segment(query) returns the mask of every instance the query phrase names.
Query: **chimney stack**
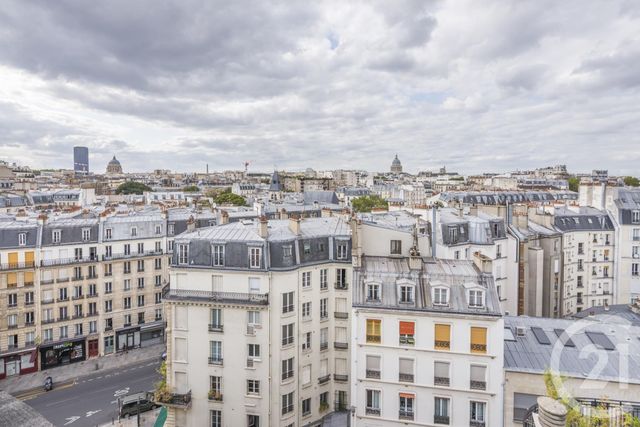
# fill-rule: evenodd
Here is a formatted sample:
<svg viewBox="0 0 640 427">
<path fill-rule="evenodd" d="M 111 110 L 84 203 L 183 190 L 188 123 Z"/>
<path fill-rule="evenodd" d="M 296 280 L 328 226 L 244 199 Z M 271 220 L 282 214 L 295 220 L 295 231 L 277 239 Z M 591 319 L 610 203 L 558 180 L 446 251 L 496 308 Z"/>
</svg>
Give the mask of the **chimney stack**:
<svg viewBox="0 0 640 427">
<path fill-rule="evenodd" d="M 187 221 L 187 231 L 190 232 L 194 231 L 196 227 L 196 223 L 194 217 L 192 216 L 191 215 Z"/>
<path fill-rule="evenodd" d="M 289 219 L 289 228 L 294 235 L 299 236 L 301 231 L 300 228 L 301 221 L 299 217 L 297 216 L 291 215 Z"/>
<path fill-rule="evenodd" d="M 229 216 L 226 210 L 221 210 L 221 219 L 220 223 L 221 225 L 228 224 L 229 222 Z"/>
<path fill-rule="evenodd" d="M 267 217 L 263 215 L 259 219 L 259 224 L 258 233 L 260 237 L 266 239 L 268 236 L 268 221 Z"/>
</svg>

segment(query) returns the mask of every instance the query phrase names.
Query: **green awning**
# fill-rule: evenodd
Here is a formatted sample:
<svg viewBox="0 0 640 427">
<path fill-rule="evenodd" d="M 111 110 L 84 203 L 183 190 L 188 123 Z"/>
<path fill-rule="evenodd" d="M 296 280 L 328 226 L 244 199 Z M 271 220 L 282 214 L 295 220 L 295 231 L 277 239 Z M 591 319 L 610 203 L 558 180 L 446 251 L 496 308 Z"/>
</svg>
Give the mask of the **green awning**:
<svg viewBox="0 0 640 427">
<path fill-rule="evenodd" d="M 162 407 L 154 424 L 154 427 L 163 427 L 167 418 L 167 411 L 166 407 Z"/>
</svg>

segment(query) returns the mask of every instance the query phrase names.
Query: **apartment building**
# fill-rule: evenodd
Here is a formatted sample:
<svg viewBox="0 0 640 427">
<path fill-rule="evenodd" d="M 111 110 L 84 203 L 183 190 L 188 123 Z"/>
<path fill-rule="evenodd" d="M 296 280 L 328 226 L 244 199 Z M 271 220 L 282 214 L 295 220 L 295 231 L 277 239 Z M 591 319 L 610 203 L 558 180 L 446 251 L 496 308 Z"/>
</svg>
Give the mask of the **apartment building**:
<svg viewBox="0 0 640 427">
<path fill-rule="evenodd" d="M 169 257 L 174 234 L 208 224 L 214 216 L 210 213 L 189 213 L 183 209 L 171 210 L 167 213 L 156 209 L 148 209 L 143 212 L 120 214 L 108 210 L 100 215 L 82 213 L 77 216 L 46 218 L 8 217 L 0 222 L 0 346 L 0 378 L 76 362 L 142 346 L 163 342 L 165 325 L 162 302 L 162 289 L 168 282 Z"/>
<path fill-rule="evenodd" d="M 278 220 L 268 220 L 263 216 L 259 221 L 240 221 L 185 233 L 176 237 L 170 284 L 164 295 L 168 326 L 167 393 L 159 399 L 168 407 L 167 426 L 300 426 L 313 424 L 332 411 L 349 409 L 349 396 L 351 277 L 351 243 L 348 223 L 337 217 Z"/>
<path fill-rule="evenodd" d="M 606 212 L 590 207 L 562 206 L 547 210 L 539 209 L 530 211 L 529 219 L 546 227 L 551 227 L 562 233 L 562 268 L 560 310 L 560 317 L 571 315 L 593 306 L 610 305 L 614 303 L 614 266 L 615 232 L 611 219 Z"/>
<path fill-rule="evenodd" d="M 472 261 L 423 258 L 414 247 L 410 256 L 371 256 L 354 253 L 354 283 L 352 321 L 352 338 L 353 346 L 351 372 L 355 379 L 352 383 L 352 426 L 402 426 L 409 425 L 432 426 L 502 426 L 503 348 L 503 323 L 500 304 L 492 276 L 481 272 Z"/>
</svg>

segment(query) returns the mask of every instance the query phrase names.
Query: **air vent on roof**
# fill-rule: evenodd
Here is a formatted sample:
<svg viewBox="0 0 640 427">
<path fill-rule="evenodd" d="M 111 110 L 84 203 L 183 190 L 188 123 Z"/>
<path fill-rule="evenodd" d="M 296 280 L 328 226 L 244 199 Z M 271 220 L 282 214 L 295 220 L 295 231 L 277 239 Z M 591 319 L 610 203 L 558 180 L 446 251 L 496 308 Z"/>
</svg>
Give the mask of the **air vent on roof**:
<svg viewBox="0 0 640 427">
<path fill-rule="evenodd" d="M 564 330 L 560 329 L 554 329 L 555 334 L 556 334 L 559 339 L 563 344 L 566 347 L 575 347 L 575 345 L 568 335 Z"/>
<path fill-rule="evenodd" d="M 606 335 L 600 332 L 591 332 L 587 331 L 586 334 L 593 343 L 598 347 L 607 350 L 613 350 L 616 348 Z"/>
<path fill-rule="evenodd" d="M 548 337 L 542 328 L 538 327 L 532 327 L 531 329 L 534 335 L 539 343 L 544 345 L 548 345 L 551 343 Z"/>
<path fill-rule="evenodd" d="M 525 336 L 526 330 L 527 329 L 523 326 L 519 326 L 516 328 L 516 332 L 517 336 L 521 337 Z"/>
</svg>

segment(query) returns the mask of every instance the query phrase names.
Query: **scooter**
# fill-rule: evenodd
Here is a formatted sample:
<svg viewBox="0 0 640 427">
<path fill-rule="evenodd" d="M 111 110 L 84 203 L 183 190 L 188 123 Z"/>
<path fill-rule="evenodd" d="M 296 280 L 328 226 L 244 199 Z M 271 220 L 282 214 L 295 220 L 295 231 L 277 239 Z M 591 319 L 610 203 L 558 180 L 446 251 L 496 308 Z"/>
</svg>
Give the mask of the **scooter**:
<svg viewBox="0 0 640 427">
<path fill-rule="evenodd" d="M 45 380 L 44 385 L 44 389 L 45 391 L 49 391 L 53 389 L 53 382 L 51 377 L 47 377 Z"/>
</svg>

